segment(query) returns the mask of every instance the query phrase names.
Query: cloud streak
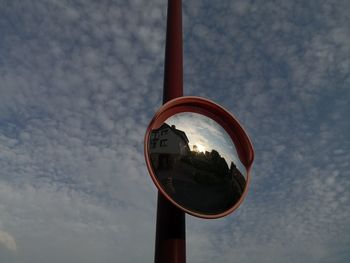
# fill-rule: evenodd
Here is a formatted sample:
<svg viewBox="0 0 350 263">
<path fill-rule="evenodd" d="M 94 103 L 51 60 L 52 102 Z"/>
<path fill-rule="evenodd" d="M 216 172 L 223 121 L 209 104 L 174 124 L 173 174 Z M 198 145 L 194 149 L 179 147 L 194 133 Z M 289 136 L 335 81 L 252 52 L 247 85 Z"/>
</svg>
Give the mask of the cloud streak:
<svg viewBox="0 0 350 263">
<path fill-rule="evenodd" d="M 17 251 L 17 246 L 15 240 L 11 235 L 6 232 L 2 231 L 0 231 L 0 244 L 10 251 L 15 252 Z"/>
</svg>

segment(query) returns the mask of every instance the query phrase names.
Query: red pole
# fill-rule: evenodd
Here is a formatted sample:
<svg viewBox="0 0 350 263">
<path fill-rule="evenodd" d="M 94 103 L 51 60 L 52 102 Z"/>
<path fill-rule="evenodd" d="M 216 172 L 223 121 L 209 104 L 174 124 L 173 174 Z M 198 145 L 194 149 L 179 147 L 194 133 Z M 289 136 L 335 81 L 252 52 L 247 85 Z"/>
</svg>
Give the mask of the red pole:
<svg viewBox="0 0 350 263">
<path fill-rule="evenodd" d="M 182 39 L 182 4 L 181 0 L 168 0 L 167 28 L 166 39 L 165 57 L 164 80 L 163 99 L 163 103 L 164 103 L 174 98 L 183 96 L 183 62 Z"/>
<path fill-rule="evenodd" d="M 156 230 L 155 255 L 154 263 L 186 263 L 185 221 L 185 213 L 171 203 L 158 191 L 157 217 Z M 182 4 L 181 0 L 168 0 L 167 24 L 164 77 L 163 100 L 163 104 L 174 98 L 183 96 L 183 62 L 182 39 Z"/>
</svg>

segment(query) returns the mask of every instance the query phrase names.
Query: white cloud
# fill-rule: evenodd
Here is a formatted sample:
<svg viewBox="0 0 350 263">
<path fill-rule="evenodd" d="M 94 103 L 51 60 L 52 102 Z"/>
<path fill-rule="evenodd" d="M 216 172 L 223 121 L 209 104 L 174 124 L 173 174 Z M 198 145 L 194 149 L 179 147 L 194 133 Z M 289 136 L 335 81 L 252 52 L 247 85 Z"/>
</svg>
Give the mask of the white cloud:
<svg viewBox="0 0 350 263">
<path fill-rule="evenodd" d="M 16 2 L 1 6 L 0 27 L 2 31 L 0 46 L 0 226 L 8 243 L 12 236 L 17 248 L 16 255 L 1 242 L 0 259 L 4 262 L 76 262 L 139 262 L 152 261 L 154 240 L 156 191 L 146 171 L 143 156 L 143 136 L 148 123 L 161 101 L 165 28 L 166 1 L 113 1 L 108 3 L 56 1 L 30 3 Z M 198 0 L 184 3 L 185 94 L 204 96 L 221 104 L 234 113 L 251 136 L 256 152 L 250 191 L 245 202 L 235 214 L 223 219 L 211 221 L 188 218 L 188 262 L 207 262 L 208 258 L 218 261 L 265 262 L 349 262 L 349 184 L 350 156 L 348 111 L 349 85 L 349 6 L 348 1 L 335 1 L 331 3 L 279 1 L 243 4 L 239 2 L 223 1 L 218 2 Z"/>
</svg>

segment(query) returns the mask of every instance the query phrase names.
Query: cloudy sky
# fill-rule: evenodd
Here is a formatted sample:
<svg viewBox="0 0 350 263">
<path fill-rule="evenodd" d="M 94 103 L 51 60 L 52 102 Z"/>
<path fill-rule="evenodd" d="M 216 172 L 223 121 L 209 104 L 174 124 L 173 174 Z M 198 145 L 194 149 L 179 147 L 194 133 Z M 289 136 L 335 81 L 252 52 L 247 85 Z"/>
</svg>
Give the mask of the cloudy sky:
<svg viewBox="0 0 350 263">
<path fill-rule="evenodd" d="M 143 137 L 148 123 L 162 102 L 162 91 L 166 6 L 166 0 L 67 1 L 62 0 L 14 1 L 0 0 L 0 263 L 87 263 L 102 262 L 140 263 L 153 261 L 156 202 L 156 189 L 148 175 L 143 156 Z M 192 0 L 183 2 L 184 38 L 184 94 L 205 97 L 221 104 L 236 116 L 251 136 L 256 153 L 250 190 L 244 203 L 234 214 L 218 220 L 204 220 L 187 216 L 187 248 L 188 262 L 199 263 L 213 262 L 327 262 L 344 263 L 350 260 L 350 28 L 350 2 L 346 0 L 320 1 L 274 1 Z"/>
<path fill-rule="evenodd" d="M 176 114 L 167 119 L 166 122 L 169 126 L 175 125 L 176 128 L 184 132 L 189 141 L 190 150 L 195 150 L 196 146 L 196 151 L 203 152 L 215 150 L 219 153 L 220 157 L 224 157 L 229 169 L 232 161 L 243 174 L 246 174 L 246 169 L 239 159 L 236 149 L 232 140 L 225 130 L 215 121 L 203 115 L 196 113 L 187 112 Z"/>
</svg>

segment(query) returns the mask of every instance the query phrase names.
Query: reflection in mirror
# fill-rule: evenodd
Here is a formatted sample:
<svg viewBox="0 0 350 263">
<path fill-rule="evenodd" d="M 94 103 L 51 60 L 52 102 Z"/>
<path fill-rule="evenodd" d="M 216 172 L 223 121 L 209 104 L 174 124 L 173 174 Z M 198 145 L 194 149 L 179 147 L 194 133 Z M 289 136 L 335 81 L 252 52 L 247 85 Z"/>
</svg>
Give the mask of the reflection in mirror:
<svg viewBox="0 0 350 263">
<path fill-rule="evenodd" d="M 155 175 L 165 191 L 173 200 L 183 207 L 194 212 L 207 215 L 223 213 L 232 207 L 238 202 L 244 191 L 246 183 L 245 173 L 245 167 L 241 164 L 234 145 L 231 139 L 224 129 L 215 121 L 201 114 L 188 112 L 176 114 L 167 119 L 160 128 L 152 130 L 149 140 L 149 148 L 150 158 Z"/>
</svg>

